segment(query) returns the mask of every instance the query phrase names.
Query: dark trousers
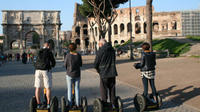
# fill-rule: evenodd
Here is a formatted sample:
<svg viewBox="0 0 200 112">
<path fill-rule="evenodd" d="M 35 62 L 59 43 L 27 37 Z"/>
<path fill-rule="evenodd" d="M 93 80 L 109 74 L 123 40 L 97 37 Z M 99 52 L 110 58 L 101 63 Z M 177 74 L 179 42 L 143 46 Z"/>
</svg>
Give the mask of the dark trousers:
<svg viewBox="0 0 200 112">
<path fill-rule="evenodd" d="M 107 102 L 108 96 L 108 90 L 109 92 L 109 96 L 112 104 L 115 104 L 115 99 L 116 97 L 115 92 L 115 88 L 116 80 L 115 82 L 116 78 L 114 77 L 110 78 L 102 79 L 101 77 L 100 82 L 100 87 L 101 97 L 103 102 Z"/>
<path fill-rule="evenodd" d="M 152 91 L 152 93 L 155 97 L 157 92 L 156 91 L 154 79 L 148 79 L 144 77 L 142 78 L 144 89 L 144 96 L 146 96 L 147 98 L 148 92 L 148 81 L 149 81 Z"/>
</svg>

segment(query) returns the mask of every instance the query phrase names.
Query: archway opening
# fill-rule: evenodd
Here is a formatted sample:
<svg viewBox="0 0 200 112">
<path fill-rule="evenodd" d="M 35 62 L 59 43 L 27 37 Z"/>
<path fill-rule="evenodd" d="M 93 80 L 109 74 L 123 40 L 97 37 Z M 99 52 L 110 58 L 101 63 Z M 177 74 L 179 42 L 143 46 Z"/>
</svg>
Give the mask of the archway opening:
<svg viewBox="0 0 200 112">
<path fill-rule="evenodd" d="M 117 35 L 118 33 L 118 27 L 116 23 L 114 26 L 114 34 Z"/>
<path fill-rule="evenodd" d="M 144 33 L 147 33 L 147 25 L 145 21 L 144 26 Z"/>
<path fill-rule="evenodd" d="M 155 32 L 159 31 L 159 23 L 157 22 L 153 22 L 153 31 Z"/>
<path fill-rule="evenodd" d="M 114 46 L 118 45 L 118 41 L 116 39 L 114 42 Z"/>
<path fill-rule="evenodd" d="M 172 28 L 173 30 L 177 30 L 177 22 L 176 21 L 172 21 L 171 25 L 172 23 Z"/>
<path fill-rule="evenodd" d="M 123 40 L 121 40 L 121 44 L 125 43 L 125 41 Z"/>
<path fill-rule="evenodd" d="M 84 35 L 88 35 L 88 28 L 87 24 L 84 24 L 83 27 L 83 33 Z"/>
<path fill-rule="evenodd" d="M 124 24 L 122 22 L 120 25 L 120 33 L 124 32 Z"/>
<path fill-rule="evenodd" d="M 75 28 L 75 32 L 77 36 L 80 36 L 80 27 L 78 26 Z"/>
<path fill-rule="evenodd" d="M 128 28 L 127 32 L 131 32 L 132 31 L 132 27 L 131 23 L 128 23 L 127 26 L 127 30 Z"/>
<path fill-rule="evenodd" d="M 75 42 L 76 45 L 80 45 L 80 39 L 76 39 Z"/>
<path fill-rule="evenodd" d="M 14 40 L 10 42 L 10 49 L 19 49 L 19 42 L 16 40 Z"/>
<path fill-rule="evenodd" d="M 89 46 L 89 38 L 86 38 L 85 41 L 85 47 L 88 48 Z"/>
<path fill-rule="evenodd" d="M 40 37 L 38 33 L 34 31 L 30 31 L 32 32 L 28 32 L 25 37 L 25 42 L 26 48 L 32 48 L 37 49 L 35 48 L 40 48 Z"/>
<path fill-rule="evenodd" d="M 139 22 L 135 24 L 135 33 L 137 34 L 141 33 L 141 26 Z"/>
</svg>

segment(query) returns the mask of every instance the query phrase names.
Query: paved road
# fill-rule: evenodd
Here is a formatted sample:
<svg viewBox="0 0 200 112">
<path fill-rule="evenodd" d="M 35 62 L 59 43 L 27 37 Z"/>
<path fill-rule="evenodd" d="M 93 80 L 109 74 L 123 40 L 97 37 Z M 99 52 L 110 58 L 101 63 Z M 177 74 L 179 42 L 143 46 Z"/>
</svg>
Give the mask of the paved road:
<svg viewBox="0 0 200 112">
<path fill-rule="evenodd" d="M 28 112 L 28 107 L 30 98 L 34 95 L 34 90 L 33 86 L 34 82 L 34 69 L 32 65 L 30 64 L 24 65 L 19 62 L 15 62 L 11 63 L 8 63 L 0 68 L 0 112 Z M 86 96 L 88 100 L 90 112 L 92 112 L 92 103 L 94 99 L 95 98 L 100 96 L 99 91 L 99 79 L 97 74 L 93 72 L 86 70 L 88 69 L 83 68 L 82 72 L 81 89 L 81 95 Z M 135 88 L 123 82 L 118 81 L 117 84 L 117 95 L 121 96 L 122 99 L 124 104 L 125 110 L 125 112 L 135 112 L 135 110 L 133 104 L 133 97 L 134 97 L 136 93 L 141 92 L 141 90 Z M 52 95 L 54 95 L 58 96 L 59 100 L 61 96 L 65 95 L 66 97 L 66 88 L 65 71 L 62 65 L 62 63 L 57 63 L 57 65 L 55 69 L 54 68 L 53 78 L 53 82 Z M 164 104 L 161 110 L 157 110 L 160 112 L 199 112 L 189 107 L 185 105 L 178 105 L 173 103 L 169 101 L 164 101 Z"/>
</svg>

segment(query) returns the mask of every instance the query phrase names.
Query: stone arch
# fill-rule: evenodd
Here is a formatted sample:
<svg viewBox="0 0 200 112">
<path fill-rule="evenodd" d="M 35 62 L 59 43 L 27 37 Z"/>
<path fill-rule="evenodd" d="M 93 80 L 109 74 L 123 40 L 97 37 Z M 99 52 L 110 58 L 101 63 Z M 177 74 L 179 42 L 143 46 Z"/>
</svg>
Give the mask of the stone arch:
<svg viewBox="0 0 200 112">
<path fill-rule="evenodd" d="M 116 39 L 114 42 L 114 46 L 118 45 L 118 41 Z"/>
<path fill-rule="evenodd" d="M 123 40 L 121 40 L 121 44 L 125 43 L 125 41 Z"/>
<path fill-rule="evenodd" d="M 75 42 L 75 44 L 80 45 L 80 39 L 76 39 Z"/>
<path fill-rule="evenodd" d="M 122 22 L 120 25 L 120 33 L 124 32 L 124 28 L 125 30 L 124 25 Z"/>
<path fill-rule="evenodd" d="M 14 40 L 10 41 L 9 49 L 10 48 L 11 49 L 15 48 L 19 48 L 19 44 L 17 40 Z M 18 44 L 18 45 L 17 46 L 17 44 Z"/>
<path fill-rule="evenodd" d="M 174 20 L 171 22 L 172 30 L 177 30 L 177 22 L 178 21 Z"/>
<path fill-rule="evenodd" d="M 137 34 L 141 33 L 141 25 L 138 21 L 135 25 L 135 33 Z"/>
<path fill-rule="evenodd" d="M 114 34 L 117 35 L 118 33 L 118 25 L 116 24 L 114 24 Z"/>
<path fill-rule="evenodd" d="M 153 30 L 154 32 L 158 32 L 159 30 L 159 23 L 156 21 L 154 21 L 153 24 Z"/>
<path fill-rule="evenodd" d="M 83 26 L 83 33 L 84 35 L 88 35 L 88 26 L 89 25 L 85 24 Z"/>
<path fill-rule="evenodd" d="M 37 33 L 37 32 L 32 30 L 32 31 L 27 32 L 25 35 L 25 48 L 29 47 L 30 49 L 30 47 L 35 48 L 40 48 L 40 40 L 41 42 L 39 33 Z"/>
<path fill-rule="evenodd" d="M 127 32 L 133 31 L 132 30 L 132 26 L 130 22 L 127 24 Z"/>
<path fill-rule="evenodd" d="M 77 36 L 80 36 L 80 27 L 78 26 L 75 28 L 75 32 Z"/>
<path fill-rule="evenodd" d="M 145 21 L 143 25 L 144 25 L 143 29 L 144 27 L 144 33 L 147 33 L 147 25 Z"/>
<path fill-rule="evenodd" d="M 162 22 L 162 31 L 167 31 L 168 29 L 168 22 L 166 20 Z"/>
</svg>

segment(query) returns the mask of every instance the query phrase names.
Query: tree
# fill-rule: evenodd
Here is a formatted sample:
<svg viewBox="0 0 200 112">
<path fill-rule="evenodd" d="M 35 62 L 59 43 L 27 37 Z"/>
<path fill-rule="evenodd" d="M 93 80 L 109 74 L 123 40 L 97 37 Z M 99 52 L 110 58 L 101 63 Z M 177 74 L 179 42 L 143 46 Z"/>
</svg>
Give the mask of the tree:
<svg viewBox="0 0 200 112">
<path fill-rule="evenodd" d="M 80 12 L 82 15 L 90 18 L 94 18 L 94 19 L 98 26 L 99 34 L 99 39 L 104 38 L 105 38 L 106 33 L 108 32 L 109 43 L 110 41 L 111 43 L 111 26 L 112 24 L 115 20 L 117 16 L 117 13 L 116 8 L 118 8 L 120 4 L 122 4 L 128 1 L 129 0 L 82 0 L 83 2 L 83 3 L 79 8 Z M 108 28 L 107 26 L 108 23 Z"/>
<path fill-rule="evenodd" d="M 153 51 L 152 46 L 152 4 L 153 0 L 146 0 L 146 10 L 147 24 L 147 41 L 150 45 L 150 50 Z"/>
</svg>

